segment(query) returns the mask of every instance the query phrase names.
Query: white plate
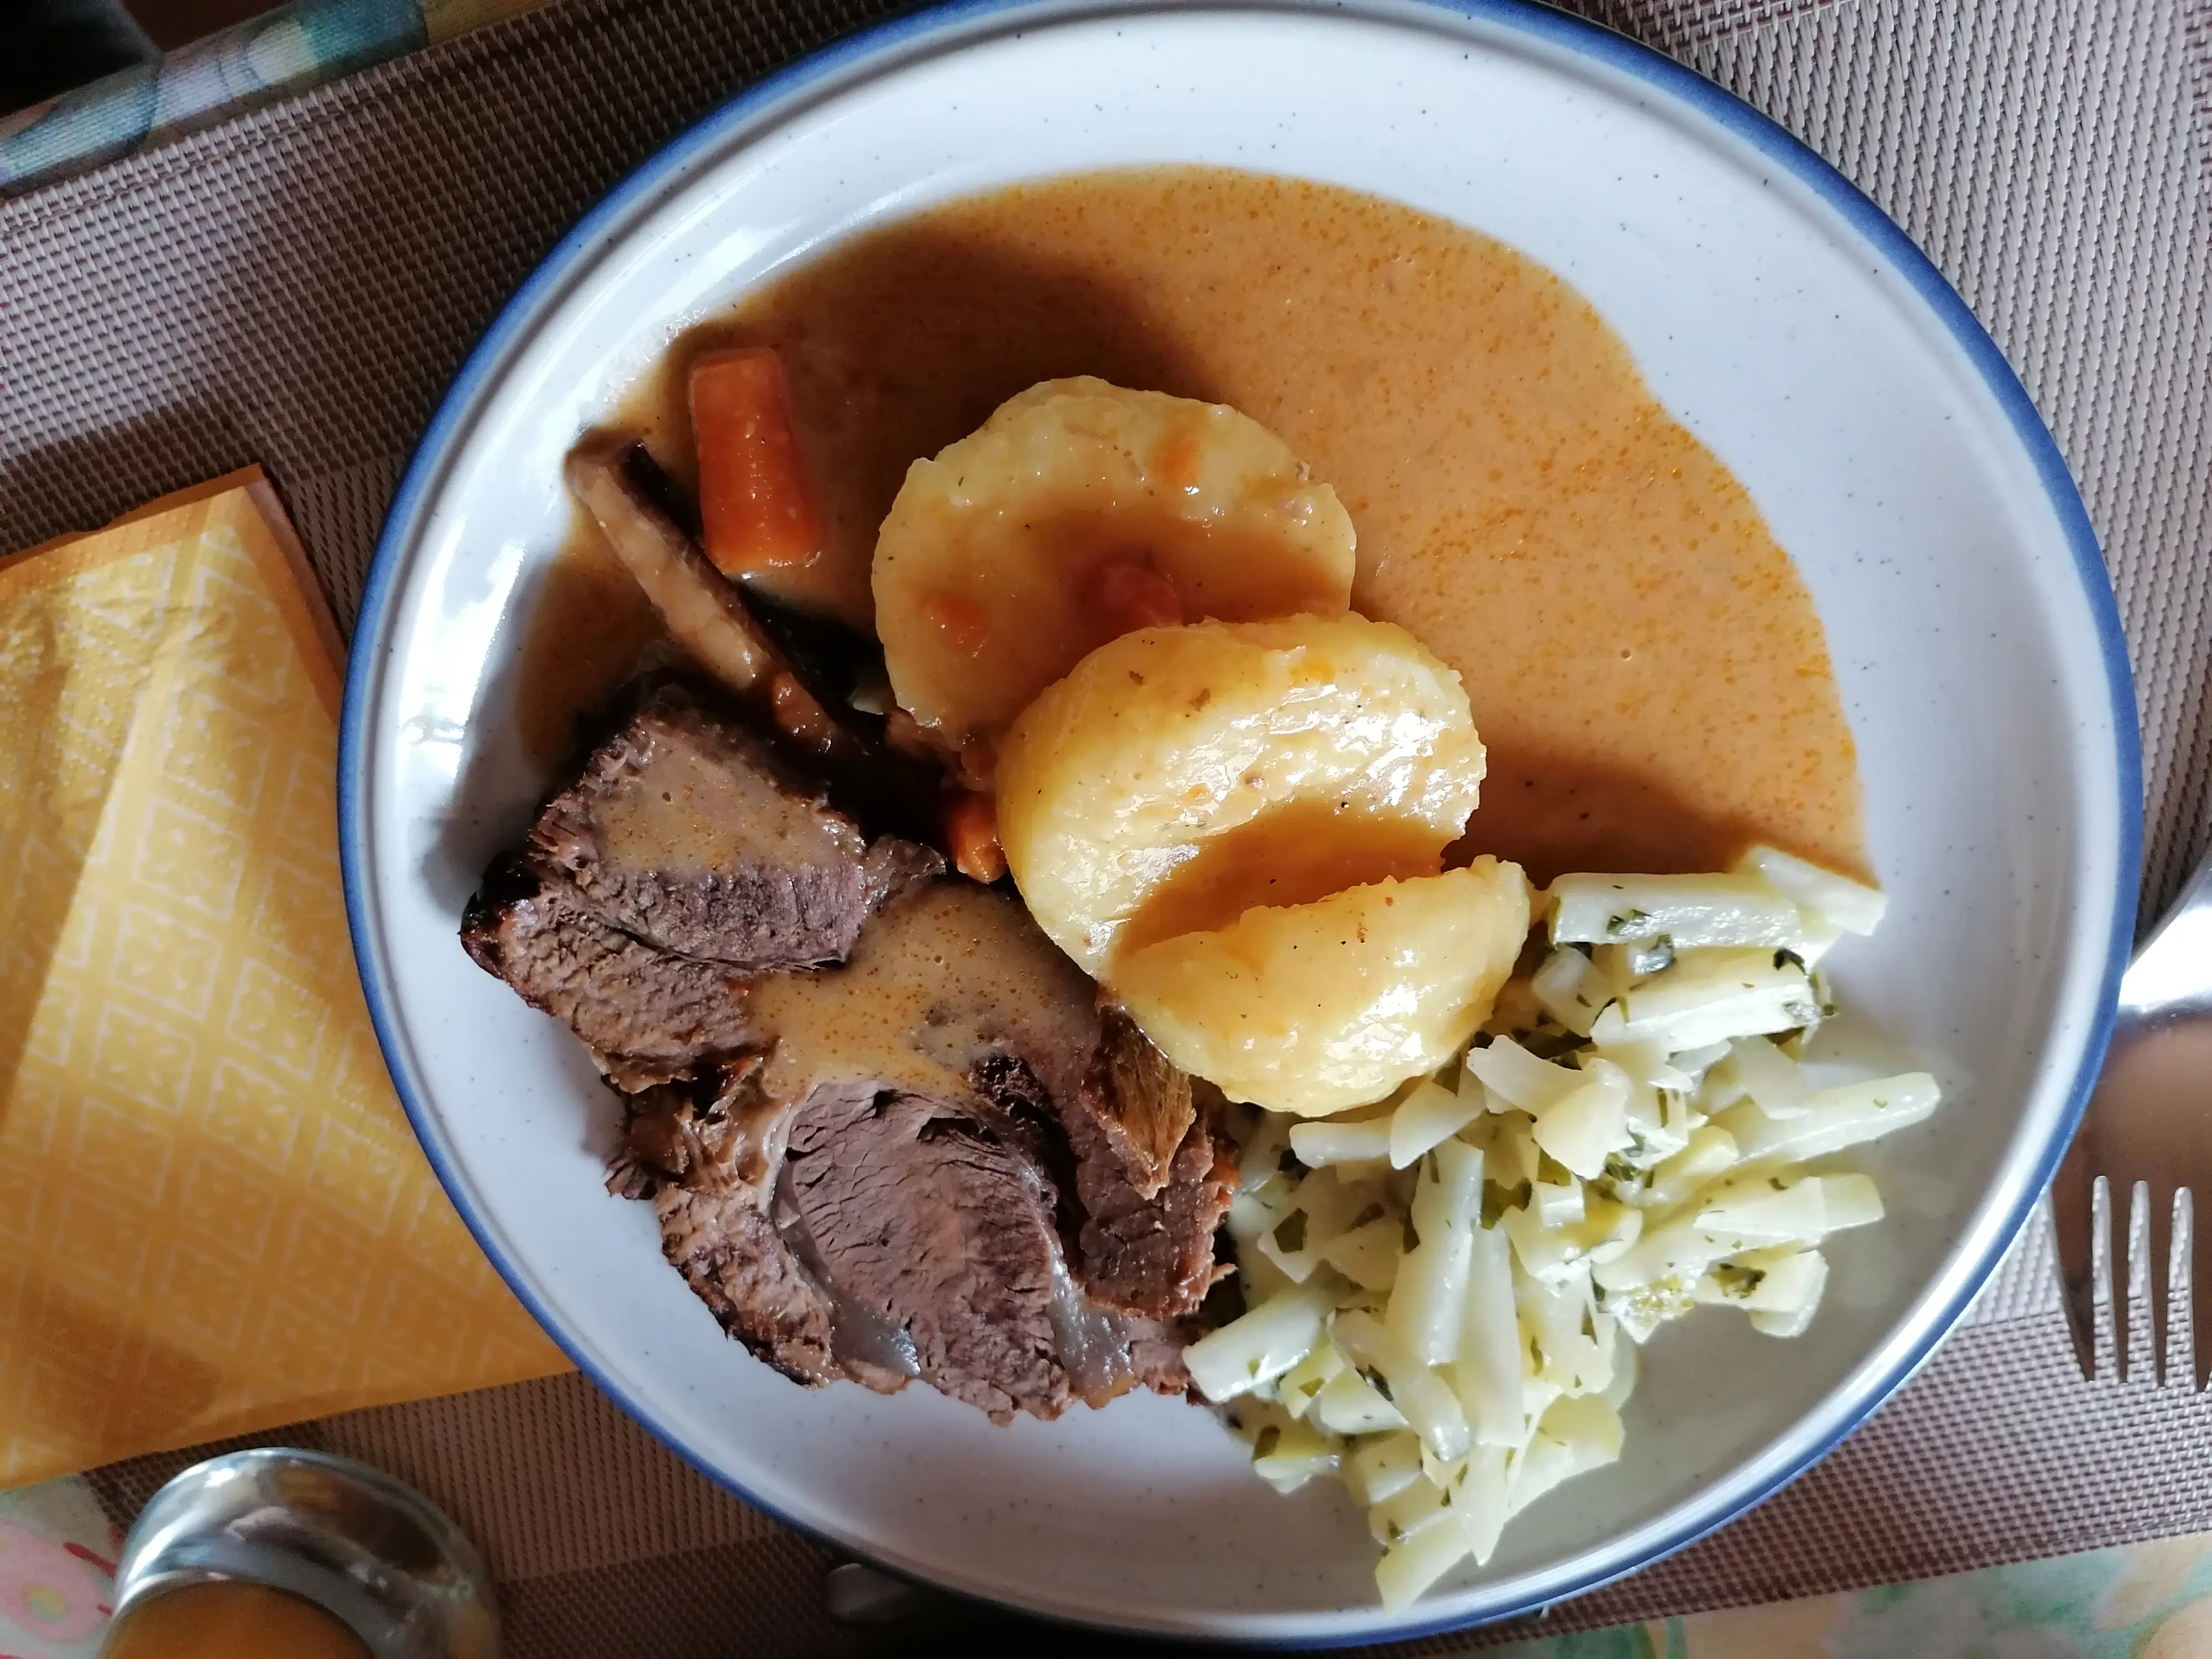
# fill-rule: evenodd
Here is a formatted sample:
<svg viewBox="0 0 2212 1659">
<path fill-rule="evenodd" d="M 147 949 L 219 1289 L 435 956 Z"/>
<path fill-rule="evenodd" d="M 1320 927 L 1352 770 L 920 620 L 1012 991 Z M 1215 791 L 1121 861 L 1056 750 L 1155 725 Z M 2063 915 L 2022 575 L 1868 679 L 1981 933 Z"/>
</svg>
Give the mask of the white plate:
<svg viewBox="0 0 2212 1659">
<path fill-rule="evenodd" d="M 392 1074 L 432 1161 L 494 1261 L 581 1367 L 672 1448 L 758 1505 L 890 1568 L 1049 1615 L 1133 1628 L 1282 1641 L 1397 1637 L 1537 1606 L 1650 1562 L 1763 1498 L 1831 1448 L 1923 1358 L 1996 1261 L 2050 1171 L 2102 1048 L 2112 987 L 2130 934 L 2139 836 L 2137 754 L 2127 665 L 2106 574 L 2075 490 L 2025 394 L 1960 301 L 1894 227 L 1808 151 L 1705 82 L 1621 40 L 1533 7 L 1474 3 L 947 9 L 896 22 L 805 62 L 748 93 L 650 161 L 566 240 L 506 310 L 461 374 L 404 482 L 377 556 L 355 642 L 340 769 L 346 893 L 363 978 Z M 928 1392 L 800 1391 L 729 1343 L 658 1253 L 650 1210 L 602 1192 L 597 1089 L 580 1045 L 468 962 L 454 938 L 459 908 L 492 852 L 515 840 L 544 781 L 522 756 L 510 709 L 522 614 L 567 522 L 557 464 L 569 442 L 677 329 L 848 232 L 950 195 L 1062 170 L 1159 161 L 1246 165 L 1367 190 L 1455 218 L 1514 245 L 1575 283 L 1631 345 L 1656 392 L 1747 483 L 1815 595 L 1863 761 L 1871 856 L 1893 901 L 1883 933 L 1834 957 L 1836 979 L 1867 1040 L 1940 1074 L 1949 1098 L 1936 1119 L 1871 1155 L 1892 1218 L 1838 1248 L 1827 1307 L 1803 1340 L 1779 1344 L 1717 1319 L 1651 1347 L 1620 1463 L 1552 1495 L 1513 1527 L 1494 1561 L 1395 1619 L 1374 1607 L 1371 1544 L 1340 1492 L 1274 1497 L 1207 1413 L 1152 1397 L 1003 1429 Z"/>
</svg>

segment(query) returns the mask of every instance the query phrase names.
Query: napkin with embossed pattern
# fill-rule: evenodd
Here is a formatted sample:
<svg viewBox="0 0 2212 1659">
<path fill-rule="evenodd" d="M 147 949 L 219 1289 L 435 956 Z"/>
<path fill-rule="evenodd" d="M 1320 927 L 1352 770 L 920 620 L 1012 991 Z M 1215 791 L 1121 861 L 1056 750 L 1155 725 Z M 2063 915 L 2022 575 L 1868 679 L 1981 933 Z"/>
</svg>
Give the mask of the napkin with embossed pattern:
<svg viewBox="0 0 2212 1659">
<path fill-rule="evenodd" d="M 340 653 L 337 636 L 281 508 L 257 469 L 158 502 L 102 531 L 0 561 L 0 1487 L 325 1413 L 544 1375 L 566 1364 L 496 1278 L 437 1187 L 392 1092 L 357 986 L 340 895 L 333 796 Z"/>
</svg>

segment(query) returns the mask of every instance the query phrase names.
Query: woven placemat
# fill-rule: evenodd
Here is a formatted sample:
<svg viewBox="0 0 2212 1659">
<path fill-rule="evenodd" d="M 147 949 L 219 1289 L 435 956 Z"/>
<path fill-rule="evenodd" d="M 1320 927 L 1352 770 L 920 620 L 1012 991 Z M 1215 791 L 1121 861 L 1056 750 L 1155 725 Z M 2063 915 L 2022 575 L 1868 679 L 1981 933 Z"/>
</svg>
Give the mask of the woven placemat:
<svg viewBox="0 0 2212 1659">
<path fill-rule="evenodd" d="M 291 508 L 339 617 L 351 619 L 385 505 L 442 388 L 505 296 L 585 208 L 680 127 L 769 69 L 888 9 L 870 0 L 560 0 L 548 8 L 0 206 L 0 546 L 27 545 L 252 460 L 267 465 Z M 2081 483 L 2112 568 L 2137 672 L 2147 773 L 2146 914 L 2164 902 L 2212 825 L 2212 0 L 1588 0 L 1577 9 L 1664 49 L 1773 114 L 1869 191 L 1949 274 L 2025 378 Z M 2067 1353 L 2039 1220 L 1961 1330 L 1863 1431 L 1776 1500 L 1655 1570 L 1553 1610 L 1554 1631 L 1895 1580 L 2212 1526 L 2212 1405 L 2199 1396 L 2079 1381 Z M 842 1629 L 820 1612 L 820 1553 L 691 1474 L 575 1377 L 329 1419 L 277 1437 L 362 1455 L 430 1491 L 484 1540 L 506 1589 L 514 1656 L 863 1652 L 910 1644 L 911 1635 Z M 101 1490 L 124 1518 L 182 1455 L 102 1471 Z M 1402 1649 L 1432 1652 L 1528 1632 L 1520 1626 Z"/>
</svg>

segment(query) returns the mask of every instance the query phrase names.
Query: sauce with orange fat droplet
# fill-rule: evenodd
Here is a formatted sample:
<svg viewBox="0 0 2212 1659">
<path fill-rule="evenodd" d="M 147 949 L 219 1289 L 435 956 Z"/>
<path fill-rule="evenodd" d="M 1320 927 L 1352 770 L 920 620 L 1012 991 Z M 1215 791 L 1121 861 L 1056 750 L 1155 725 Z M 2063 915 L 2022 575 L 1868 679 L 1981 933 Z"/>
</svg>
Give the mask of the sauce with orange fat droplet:
<svg viewBox="0 0 2212 1659">
<path fill-rule="evenodd" d="M 681 337 L 618 416 L 686 483 L 694 471 L 684 398 L 688 365 L 709 349 L 769 344 L 782 354 L 826 546 L 815 565 L 761 577 L 786 597 L 865 625 L 874 534 L 910 462 L 967 434 L 1006 398 L 1042 379 L 1081 374 L 1234 405 L 1277 432 L 1340 494 L 1358 532 L 1358 608 L 1407 628 L 1463 676 L 1491 765 L 1463 853 L 1488 850 L 1523 863 L 1539 882 L 1565 868 L 1663 872 L 1716 868 L 1761 838 L 1848 872 L 1864 868 L 1856 756 L 1810 596 L 1741 483 L 1652 397 L 1621 340 L 1577 292 L 1541 265 L 1467 228 L 1356 191 L 1222 168 L 1162 168 L 1069 176 L 957 201 L 852 239 Z M 533 629 L 523 672 L 525 713 L 555 685 L 571 712 L 605 691 L 532 666 L 570 656 L 550 626 Z"/>
</svg>

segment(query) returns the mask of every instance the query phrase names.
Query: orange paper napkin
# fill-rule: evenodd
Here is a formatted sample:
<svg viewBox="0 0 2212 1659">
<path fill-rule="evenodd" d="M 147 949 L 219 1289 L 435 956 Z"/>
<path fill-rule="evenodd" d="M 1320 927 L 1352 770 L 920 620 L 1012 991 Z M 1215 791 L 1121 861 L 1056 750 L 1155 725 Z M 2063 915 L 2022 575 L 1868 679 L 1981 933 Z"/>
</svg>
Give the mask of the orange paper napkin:
<svg viewBox="0 0 2212 1659">
<path fill-rule="evenodd" d="M 333 807 L 340 645 L 287 520 L 257 468 L 155 504 L 105 530 L 0 561 L 0 1487 L 337 1411 L 544 1375 L 567 1364 L 506 1290 L 460 1224 L 418 1150 L 383 1067 L 356 978 L 341 896 Z"/>
</svg>

